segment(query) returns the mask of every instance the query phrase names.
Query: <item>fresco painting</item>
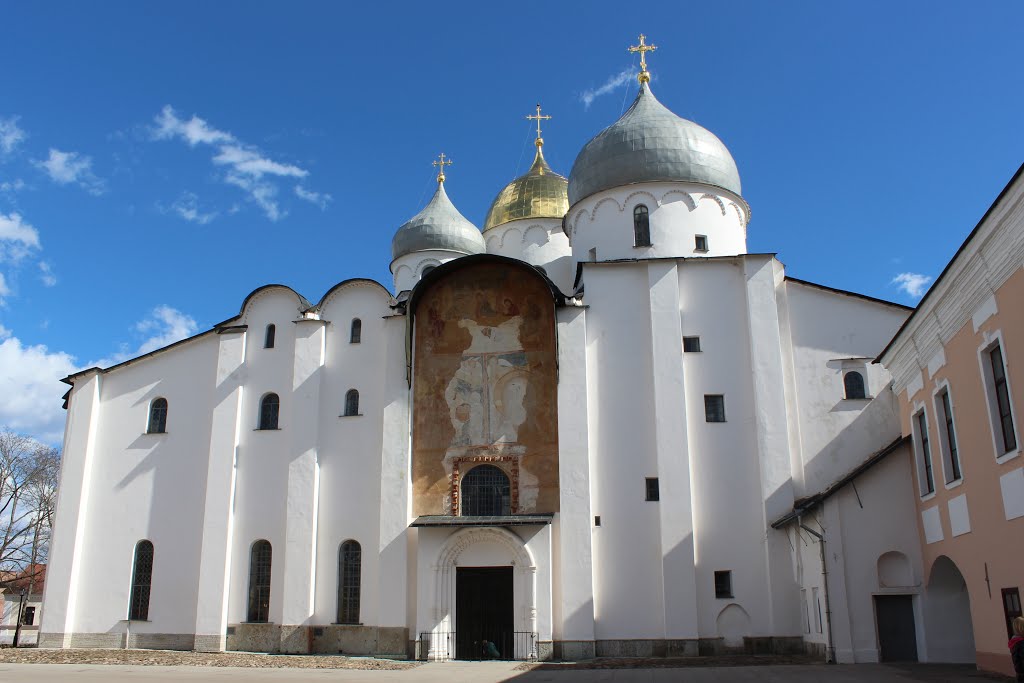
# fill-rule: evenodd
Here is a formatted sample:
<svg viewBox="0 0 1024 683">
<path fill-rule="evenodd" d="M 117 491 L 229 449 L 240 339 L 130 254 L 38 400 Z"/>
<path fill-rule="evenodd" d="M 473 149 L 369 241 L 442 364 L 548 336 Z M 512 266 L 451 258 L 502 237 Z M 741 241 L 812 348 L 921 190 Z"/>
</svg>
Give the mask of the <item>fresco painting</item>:
<svg viewBox="0 0 1024 683">
<path fill-rule="evenodd" d="M 414 510 L 416 514 L 458 514 L 459 481 L 475 464 L 488 463 L 503 469 L 512 485 L 512 513 L 555 512 L 558 504 L 556 373 L 554 315 L 554 303 L 547 285 L 538 274 L 521 266 L 488 264 L 461 268 L 432 283 L 419 301 L 415 316 L 413 450 Z"/>
</svg>

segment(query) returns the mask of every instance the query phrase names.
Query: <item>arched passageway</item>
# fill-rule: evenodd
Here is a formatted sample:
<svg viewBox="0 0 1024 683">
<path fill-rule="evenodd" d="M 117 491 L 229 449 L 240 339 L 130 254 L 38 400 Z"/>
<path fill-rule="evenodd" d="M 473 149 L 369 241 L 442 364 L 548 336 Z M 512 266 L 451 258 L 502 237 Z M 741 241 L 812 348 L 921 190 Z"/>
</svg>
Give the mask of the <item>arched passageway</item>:
<svg viewBox="0 0 1024 683">
<path fill-rule="evenodd" d="M 946 556 L 940 556 L 932 565 L 926 588 L 927 637 L 929 661 L 934 662 L 975 663 L 975 647 L 969 593 L 965 579 L 956 564 Z"/>
</svg>

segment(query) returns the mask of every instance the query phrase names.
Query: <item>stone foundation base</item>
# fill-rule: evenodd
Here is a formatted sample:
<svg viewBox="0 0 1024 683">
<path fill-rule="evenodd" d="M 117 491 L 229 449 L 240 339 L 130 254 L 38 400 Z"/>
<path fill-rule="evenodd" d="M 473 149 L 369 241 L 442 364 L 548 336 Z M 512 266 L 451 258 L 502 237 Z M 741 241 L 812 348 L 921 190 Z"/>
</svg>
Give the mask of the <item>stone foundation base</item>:
<svg viewBox="0 0 1024 683">
<path fill-rule="evenodd" d="M 336 624 L 317 626 L 304 626 L 249 623 L 229 625 L 225 646 L 226 650 L 274 653 L 366 655 L 405 659 L 408 655 L 408 629 L 401 627 L 384 627 Z"/>
<path fill-rule="evenodd" d="M 38 646 L 42 648 L 76 648 L 137 649 L 194 650 L 196 637 L 192 634 L 130 633 L 126 644 L 125 633 L 40 633 Z"/>
</svg>

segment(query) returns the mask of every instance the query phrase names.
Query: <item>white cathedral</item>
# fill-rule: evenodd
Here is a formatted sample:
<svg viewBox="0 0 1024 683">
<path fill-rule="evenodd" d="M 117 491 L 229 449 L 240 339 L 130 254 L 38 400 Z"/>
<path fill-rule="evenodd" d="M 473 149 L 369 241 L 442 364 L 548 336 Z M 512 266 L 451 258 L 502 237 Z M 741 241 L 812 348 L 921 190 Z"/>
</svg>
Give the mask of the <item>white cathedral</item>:
<svg viewBox="0 0 1024 683">
<path fill-rule="evenodd" d="M 393 291 L 371 279 L 345 279 L 313 303 L 285 285 L 262 286 L 245 299 L 238 314 L 204 333 L 112 367 L 70 375 L 61 484 L 40 634 L 43 647 L 118 647 L 366 654 L 427 659 L 694 655 L 727 652 L 813 652 L 844 661 L 878 661 L 883 617 L 873 612 L 872 595 L 920 592 L 920 552 L 911 481 L 888 371 L 872 361 L 910 313 L 907 307 L 788 277 L 774 254 L 746 251 L 749 211 L 731 153 L 713 133 L 670 112 L 655 98 L 643 58 L 638 95 L 627 112 L 582 148 L 566 180 L 547 166 L 539 126 L 533 167 L 499 192 L 480 229 L 460 214 L 447 196 L 442 155 L 436 193 L 424 209 L 396 231 L 392 245 Z M 930 618 L 916 603 L 919 643 Z"/>
</svg>

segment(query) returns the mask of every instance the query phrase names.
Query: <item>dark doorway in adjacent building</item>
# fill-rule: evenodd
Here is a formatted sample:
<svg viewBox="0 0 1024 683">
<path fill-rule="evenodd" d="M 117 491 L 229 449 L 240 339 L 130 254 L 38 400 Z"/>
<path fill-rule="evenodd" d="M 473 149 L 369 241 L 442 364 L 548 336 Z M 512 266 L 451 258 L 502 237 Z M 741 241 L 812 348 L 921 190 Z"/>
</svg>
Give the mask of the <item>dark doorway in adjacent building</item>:
<svg viewBox="0 0 1024 683">
<path fill-rule="evenodd" d="M 512 567 L 456 567 L 456 659 L 514 659 L 514 635 L 513 574 Z M 497 652 L 497 657 L 487 646 L 484 641 L 492 642 Z"/>
<path fill-rule="evenodd" d="M 880 661 L 887 662 L 918 661 L 915 624 L 912 595 L 894 595 L 882 596 L 875 596 L 875 607 L 877 628 L 880 648 Z"/>
</svg>

